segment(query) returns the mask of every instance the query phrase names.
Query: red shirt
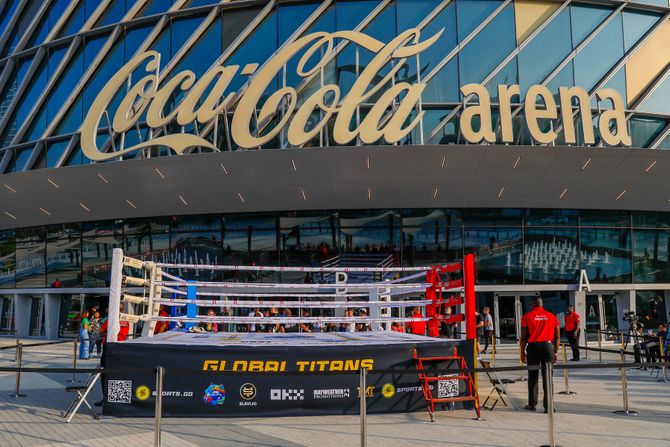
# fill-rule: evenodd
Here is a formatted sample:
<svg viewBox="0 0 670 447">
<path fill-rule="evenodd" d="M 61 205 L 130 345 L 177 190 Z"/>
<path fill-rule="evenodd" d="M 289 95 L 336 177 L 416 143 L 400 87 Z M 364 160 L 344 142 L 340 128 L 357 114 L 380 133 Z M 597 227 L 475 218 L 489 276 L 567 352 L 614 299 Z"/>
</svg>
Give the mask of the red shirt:
<svg viewBox="0 0 670 447">
<path fill-rule="evenodd" d="M 577 330 L 579 328 L 580 316 L 575 312 L 571 312 L 565 315 L 565 331 L 570 332 Z"/>
<path fill-rule="evenodd" d="M 528 343 L 554 341 L 556 330 L 559 326 L 559 321 L 555 315 L 541 307 L 537 307 L 524 315 L 521 320 L 521 326 L 528 328 Z"/>
<path fill-rule="evenodd" d="M 404 333 L 405 332 L 402 326 L 400 325 L 396 326 L 392 325 L 391 328 L 392 332 L 393 331 Z"/>
<path fill-rule="evenodd" d="M 119 321 L 120 327 L 119 332 L 117 337 L 117 341 L 121 342 L 126 340 L 129 332 L 129 323 L 126 321 Z M 104 333 L 105 335 L 103 338 L 103 343 L 106 343 L 106 334 L 108 327 L 108 321 L 107 318 L 101 326 L 101 333 Z"/>
<path fill-rule="evenodd" d="M 407 325 L 409 332 L 416 335 L 420 335 L 425 336 L 426 328 L 426 321 L 414 321 L 412 322 L 408 322 Z M 422 312 L 413 312 L 411 316 L 413 318 L 423 318 Z"/>
</svg>

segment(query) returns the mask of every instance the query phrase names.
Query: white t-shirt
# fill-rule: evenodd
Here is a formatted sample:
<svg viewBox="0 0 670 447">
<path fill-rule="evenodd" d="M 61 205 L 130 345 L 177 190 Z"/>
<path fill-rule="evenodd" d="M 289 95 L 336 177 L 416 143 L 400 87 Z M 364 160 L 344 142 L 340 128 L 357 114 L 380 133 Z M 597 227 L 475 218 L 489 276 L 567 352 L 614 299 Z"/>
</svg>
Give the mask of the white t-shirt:
<svg viewBox="0 0 670 447">
<path fill-rule="evenodd" d="M 494 330 L 492 317 L 491 316 L 490 314 L 486 314 L 484 318 L 484 329 L 489 331 L 493 331 Z"/>
</svg>

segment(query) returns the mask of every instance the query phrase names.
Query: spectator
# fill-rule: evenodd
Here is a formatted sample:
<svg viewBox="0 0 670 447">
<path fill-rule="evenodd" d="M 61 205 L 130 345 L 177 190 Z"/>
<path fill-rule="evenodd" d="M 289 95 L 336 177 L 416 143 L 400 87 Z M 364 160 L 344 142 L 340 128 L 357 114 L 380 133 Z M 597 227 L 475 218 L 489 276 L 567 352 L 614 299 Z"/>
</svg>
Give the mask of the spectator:
<svg viewBox="0 0 670 447">
<path fill-rule="evenodd" d="M 354 321 L 349 322 L 345 323 L 345 332 L 355 332 L 356 330 L 356 325 Z M 353 319 L 354 318 L 355 318 L 353 309 L 347 309 L 345 312 L 345 317 Z"/>
<path fill-rule="evenodd" d="M 280 332 L 284 332 L 293 333 L 298 332 L 298 325 L 294 323 L 286 323 L 280 325 Z M 283 315 L 282 316 L 286 318 L 292 318 L 292 313 L 290 309 L 286 307 L 283 311 Z"/>
<path fill-rule="evenodd" d="M 207 321 L 209 322 L 203 322 L 199 324 L 199 327 L 203 328 L 206 332 L 218 332 L 218 323 L 211 321 Z M 216 315 L 215 311 L 211 308 L 207 310 L 207 317 L 215 317 Z"/>
<path fill-rule="evenodd" d="M 574 306 L 569 306 L 565 318 L 565 325 L 564 327 L 565 333 L 572 350 L 572 361 L 579 361 L 580 359 L 579 343 L 580 325 L 580 317 L 574 310 Z"/>
<path fill-rule="evenodd" d="M 102 344 L 102 340 L 100 335 L 101 329 L 101 321 L 100 314 L 97 310 L 91 317 L 90 321 L 89 334 L 89 347 L 88 351 L 89 357 L 101 357 Z M 92 355 L 94 348 L 96 348 L 96 355 Z"/>
<path fill-rule="evenodd" d="M 494 336 L 494 326 L 492 317 L 490 314 L 490 307 L 483 307 L 483 324 L 484 332 L 485 346 L 482 352 L 486 354 L 490 341 L 492 344 L 492 339 Z"/>
<path fill-rule="evenodd" d="M 454 332 L 455 334 L 454 328 L 455 324 L 453 323 L 441 322 L 440 334 L 441 338 L 445 338 L 452 339 L 454 338 Z M 452 315 L 452 311 L 451 307 L 447 307 L 445 311 L 445 316 L 448 317 Z"/>
<path fill-rule="evenodd" d="M 405 331 L 401 323 L 399 322 L 393 322 L 391 326 L 391 330 L 397 332 L 404 333 Z"/>
<path fill-rule="evenodd" d="M 255 308 L 247 315 L 250 317 L 262 317 L 264 316 L 260 309 L 261 308 Z M 257 327 L 257 325 L 253 323 L 248 325 L 248 332 L 255 332 L 260 331 L 261 327 L 260 323 Z"/>
<path fill-rule="evenodd" d="M 89 311 L 85 309 L 82 313 L 79 328 L 79 337 L 80 341 L 79 358 L 83 360 L 89 360 L 89 328 L 90 330 Z"/>
<path fill-rule="evenodd" d="M 168 331 L 169 327 L 169 322 L 167 321 L 157 321 L 156 324 L 154 331 L 155 334 L 159 334 Z M 168 317 L 169 315 L 164 305 L 161 305 L 159 309 L 159 314 L 157 314 L 161 317 Z"/>
<path fill-rule="evenodd" d="M 481 352 L 481 347 L 479 343 L 479 342 L 484 336 L 484 320 L 481 314 L 476 310 L 475 312 L 476 332 L 476 336 L 477 352 Z"/>
<path fill-rule="evenodd" d="M 309 323 L 300 323 L 299 326 L 301 332 L 306 332 L 311 333 L 312 331 L 312 325 Z M 302 317 L 306 318 L 310 318 L 310 314 L 309 310 L 305 309 L 302 312 Z"/>
</svg>

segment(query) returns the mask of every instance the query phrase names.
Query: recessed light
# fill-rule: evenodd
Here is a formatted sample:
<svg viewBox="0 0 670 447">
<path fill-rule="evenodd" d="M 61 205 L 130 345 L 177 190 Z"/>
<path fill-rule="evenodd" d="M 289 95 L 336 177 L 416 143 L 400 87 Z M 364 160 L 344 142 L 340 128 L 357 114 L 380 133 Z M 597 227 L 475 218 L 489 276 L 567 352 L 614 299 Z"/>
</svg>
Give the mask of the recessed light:
<svg viewBox="0 0 670 447">
<path fill-rule="evenodd" d="M 10 191 L 15 194 L 17 194 L 17 191 L 13 188 L 10 186 L 6 184 L 4 184 L 5 189 L 6 188 Z"/>
<path fill-rule="evenodd" d="M 587 165 L 588 166 L 592 160 L 592 158 L 590 158 L 583 164 L 585 165 L 582 165 L 581 169 L 582 171 L 586 169 Z"/>
<path fill-rule="evenodd" d="M 644 172 L 647 173 L 657 164 L 658 160 L 654 160 L 645 170 Z"/>
<path fill-rule="evenodd" d="M 223 170 L 226 175 L 228 175 L 229 174 L 226 168 L 223 163 L 220 163 L 220 166 L 222 170 Z"/>
<path fill-rule="evenodd" d="M 306 194 L 304 190 L 305 189 L 301 189 L 301 193 L 304 201 L 305 200 L 306 201 L 307 199 Z"/>
<path fill-rule="evenodd" d="M 239 200 L 243 203 L 245 203 L 245 199 L 244 198 L 240 192 L 237 193 Z"/>
<path fill-rule="evenodd" d="M 367 193 L 368 195 L 368 199 L 371 199 L 371 188 L 368 188 L 368 192 Z"/>
<path fill-rule="evenodd" d="M 79 204 L 85 211 L 90 212 L 90 210 L 87 206 L 80 202 Z"/>
<path fill-rule="evenodd" d="M 178 195 L 179 199 L 184 203 L 184 205 L 188 206 L 188 202 L 184 199 L 182 195 Z"/>
<path fill-rule="evenodd" d="M 109 184 L 109 182 L 103 175 L 98 172 L 97 175 L 102 181 L 108 184 Z"/>
<path fill-rule="evenodd" d="M 559 197 L 560 199 L 564 199 L 563 198 L 567 192 L 568 188 L 566 187 L 562 192 Z"/>
<path fill-rule="evenodd" d="M 628 190 L 623 190 L 616 198 L 616 200 L 618 200 L 622 198 L 623 196 L 627 191 Z"/>
<path fill-rule="evenodd" d="M 515 162 L 513 168 L 514 169 L 516 169 L 521 159 L 521 155 L 520 157 L 519 155 Z"/>
<path fill-rule="evenodd" d="M 441 169 L 443 169 L 444 168 L 446 163 L 446 158 L 448 157 L 444 156 L 443 157 L 441 164 Z"/>
<path fill-rule="evenodd" d="M 11 218 L 15 220 L 17 220 L 17 217 L 10 213 L 6 211 L 4 211 L 4 214 Z"/>
<path fill-rule="evenodd" d="M 291 158 L 291 162 L 294 172 L 297 172 L 297 166 L 294 160 L 292 159 Z"/>
<path fill-rule="evenodd" d="M 437 197 L 438 193 L 438 188 L 436 187 L 434 191 L 433 198 L 435 199 Z"/>
<path fill-rule="evenodd" d="M 154 169 L 163 180 L 167 179 L 166 178 L 165 176 L 157 167 L 155 168 Z"/>
<path fill-rule="evenodd" d="M 138 208 L 128 199 L 126 199 L 126 201 L 129 205 L 130 206 L 134 209 Z"/>
<path fill-rule="evenodd" d="M 57 189 L 60 189 L 60 186 L 53 181 L 51 179 L 47 178 L 47 181 L 53 186 Z"/>
<path fill-rule="evenodd" d="M 500 197 L 502 196 L 505 189 L 504 185 L 500 190 L 497 196 L 498 198 L 502 198 Z"/>
<path fill-rule="evenodd" d="M 371 163 L 370 161 L 370 157 L 366 157 L 366 164 L 367 170 L 370 170 Z"/>
<path fill-rule="evenodd" d="M 51 216 L 51 213 L 43 208 L 40 207 L 39 210 L 46 214 L 46 215 Z"/>
</svg>

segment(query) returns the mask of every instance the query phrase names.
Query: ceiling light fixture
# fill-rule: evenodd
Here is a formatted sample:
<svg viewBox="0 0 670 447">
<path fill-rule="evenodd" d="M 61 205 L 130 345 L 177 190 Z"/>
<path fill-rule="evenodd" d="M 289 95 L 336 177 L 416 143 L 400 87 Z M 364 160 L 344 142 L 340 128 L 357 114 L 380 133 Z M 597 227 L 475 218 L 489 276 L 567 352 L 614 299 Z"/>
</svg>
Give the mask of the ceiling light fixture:
<svg viewBox="0 0 670 447">
<path fill-rule="evenodd" d="M 179 199 L 184 203 L 184 205 L 188 206 L 188 202 L 184 199 L 182 195 L 178 195 Z"/>
<path fill-rule="evenodd" d="M 514 169 L 516 169 L 521 159 L 521 155 L 520 157 L 519 155 L 515 162 L 513 168 Z"/>
<path fill-rule="evenodd" d="M 138 208 L 128 199 L 126 199 L 126 201 L 129 205 L 130 206 L 134 209 Z"/>
<path fill-rule="evenodd" d="M 371 188 L 368 188 L 368 199 L 371 199 Z"/>
<path fill-rule="evenodd" d="M 101 180 L 107 184 L 109 184 L 109 182 L 103 175 L 98 172 L 97 175 Z"/>
<path fill-rule="evenodd" d="M 47 178 L 47 181 L 53 186 L 57 189 L 60 189 L 60 186 L 53 181 L 51 179 Z"/>
<path fill-rule="evenodd" d="M 223 171 L 224 171 L 225 175 L 228 175 L 229 174 L 226 168 L 223 163 L 220 163 L 220 166 Z"/>
<path fill-rule="evenodd" d="M 581 169 L 582 171 L 586 169 L 587 165 L 588 166 L 592 160 L 592 158 L 590 158 L 583 164 L 585 165 L 582 165 Z"/>
<path fill-rule="evenodd" d="M 4 184 L 4 187 L 10 191 L 15 194 L 17 194 L 17 191 L 15 189 L 10 186 L 6 184 Z"/>
<path fill-rule="evenodd" d="M 617 201 L 623 197 L 623 196 L 627 191 L 628 190 L 623 190 L 616 198 Z"/>
<path fill-rule="evenodd" d="M 502 196 L 505 189 L 504 185 L 500 190 L 497 196 L 498 198 L 502 198 L 500 197 Z"/>
<path fill-rule="evenodd" d="M 79 204 L 85 211 L 89 212 L 91 211 L 87 206 L 80 202 Z"/>
<path fill-rule="evenodd" d="M 308 200 L 307 199 L 306 194 L 304 190 L 305 189 L 301 189 L 301 193 L 304 201 Z"/>
<path fill-rule="evenodd" d="M 294 172 L 297 172 L 297 166 L 294 160 L 292 159 L 291 158 L 291 162 Z"/>
<path fill-rule="evenodd" d="M 165 176 L 157 167 L 155 168 L 154 169 L 163 180 L 167 179 L 166 178 Z"/>
<path fill-rule="evenodd" d="M 240 192 L 237 193 L 238 197 L 242 203 L 245 203 L 245 199 L 244 198 Z"/>
<path fill-rule="evenodd" d="M 437 199 L 436 198 L 438 194 L 438 188 L 436 187 L 434 191 L 433 198 L 433 199 Z"/>
<path fill-rule="evenodd" d="M 15 220 L 17 220 L 17 217 L 10 213 L 6 211 L 4 211 L 4 214 L 11 218 Z"/>
<path fill-rule="evenodd" d="M 644 172 L 647 173 L 657 164 L 658 160 L 654 160 L 645 170 Z"/>
<path fill-rule="evenodd" d="M 441 164 L 441 169 L 444 169 L 446 162 L 446 158 L 448 157 L 444 156 L 443 157 Z"/>
<path fill-rule="evenodd" d="M 51 213 L 43 208 L 40 207 L 39 210 L 46 214 L 46 215 L 51 216 Z"/>
<path fill-rule="evenodd" d="M 568 188 L 566 187 L 562 192 L 559 197 L 559 199 L 563 199 L 563 198 L 567 192 Z"/>
<path fill-rule="evenodd" d="M 370 170 L 371 163 L 370 161 L 370 157 L 366 157 L 366 162 L 367 170 Z"/>
</svg>

